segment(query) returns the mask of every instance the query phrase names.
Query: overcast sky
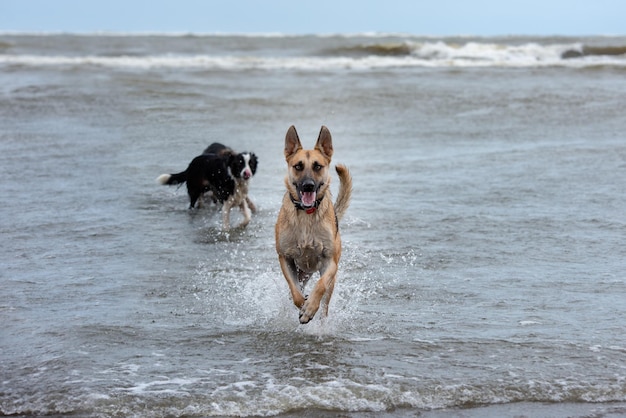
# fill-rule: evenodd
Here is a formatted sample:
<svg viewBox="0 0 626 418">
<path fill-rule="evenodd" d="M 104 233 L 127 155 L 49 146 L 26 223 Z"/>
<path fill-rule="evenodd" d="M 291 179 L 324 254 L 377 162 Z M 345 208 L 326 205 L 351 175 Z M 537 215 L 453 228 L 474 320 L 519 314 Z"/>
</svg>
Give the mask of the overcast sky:
<svg viewBox="0 0 626 418">
<path fill-rule="evenodd" d="M 284 33 L 288 34 L 385 32 L 425 35 L 626 35 L 626 0 L 457 0 L 379 0 L 174 0 L 0 0 L 0 32 L 103 32 Z"/>
</svg>

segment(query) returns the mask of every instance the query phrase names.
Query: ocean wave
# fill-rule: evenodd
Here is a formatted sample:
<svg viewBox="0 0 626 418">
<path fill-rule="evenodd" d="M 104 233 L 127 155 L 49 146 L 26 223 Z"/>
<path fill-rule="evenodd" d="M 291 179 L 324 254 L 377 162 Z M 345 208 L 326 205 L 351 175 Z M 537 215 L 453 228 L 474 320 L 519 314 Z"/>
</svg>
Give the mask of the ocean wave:
<svg viewBox="0 0 626 418">
<path fill-rule="evenodd" d="M 579 48 L 569 49 L 565 50 L 560 56 L 565 59 L 585 57 L 618 57 L 622 56 L 622 58 L 626 59 L 626 46 L 602 46 L 596 47 L 583 45 L 583 46 Z"/>
<path fill-rule="evenodd" d="M 0 414 L 13 415 L 49 415 L 83 413 L 93 416 L 134 416 L 138 414 L 154 416 L 273 416 L 305 409 L 316 411 L 383 413 L 400 409 L 417 411 L 440 410 L 450 408 L 473 408 L 522 402 L 538 403 L 611 404 L 626 402 L 623 383 L 615 382 L 600 385 L 563 379 L 548 381 L 530 380 L 520 384 L 498 383 L 487 385 L 483 383 L 451 383 L 424 381 L 416 378 L 406 379 L 401 376 L 387 375 L 380 382 L 368 383 L 344 378 L 313 384 L 305 379 L 293 379 L 291 384 L 280 383 L 269 375 L 264 376 L 265 380 L 233 380 L 229 383 L 215 385 L 208 383 L 216 377 L 207 370 L 204 378 L 169 378 L 161 376 L 154 379 L 113 390 L 106 394 L 97 391 L 64 395 L 56 393 L 42 394 L 23 394 L 19 398 L 9 396 L 0 402 Z"/>
<path fill-rule="evenodd" d="M 365 44 L 341 47 L 328 51 L 328 55 L 346 55 L 350 56 L 355 55 L 368 55 L 391 56 L 407 56 L 411 55 L 414 49 L 414 44 L 407 42 L 385 42 L 381 43 Z"/>
<path fill-rule="evenodd" d="M 589 46 L 579 42 L 573 43 L 564 43 L 544 44 L 537 42 L 530 42 L 519 44 L 509 44 L 475 41 L 460 43 L 441 41 L 424 42 L 406 41 L 398 41 L 394 42 L 387 42 L 369 43 L 337 48 L 328 53 L 332 55 L 357 55 L 400 56 L 415 57 L 430 60 L 444 59 L 451 60 L 465 59 L 478 61 L 503 62 L 513 62 L 521 64 L 532 62 L 557 62 L 563 59 L 586 57 L 597 57 L 614 58 L 626 60 L 626 45 L 618 46 Z"/>
<path fill-rule="evenodd" d="M 147 69 L 154 68 L 177 68 L 229 70 L 332 70 L 350 69 L 359 70 L 416 67 L 560 67 L 581 68 L 603 66 L 626 67 L 626 46 L 592 46 L 581 43 L 565 43 L 543 44 L 536 42 L 513 44 L 474 41 L 457 43 L 448 41 L 419 42 L 413 41 L 393 41 L 385 40 L 380 42 L 344 45 L 324 50 L 319 53 L 300 56 L 269 55 L 254 51 L 247 55 L 236 52 L 232 55 L 213 55 L 209 54 L 185 55 L 168 54 L 158 55 L 86 55 L 80 56 L 58 55 L 30 55 L 0 54 L 0 65 L 37 66 L 92 66 Z"/>
</svg>

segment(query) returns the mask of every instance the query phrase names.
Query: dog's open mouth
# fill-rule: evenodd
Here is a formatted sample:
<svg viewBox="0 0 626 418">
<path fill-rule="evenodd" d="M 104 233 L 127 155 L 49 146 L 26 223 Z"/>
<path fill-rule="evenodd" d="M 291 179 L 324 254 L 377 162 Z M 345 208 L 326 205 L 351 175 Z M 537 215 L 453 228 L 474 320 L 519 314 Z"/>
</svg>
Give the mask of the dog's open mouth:
<svg viewBox="0 0 626 418">
<path fill-rule="evenodd" d="M 304 207 L 312 207 L 315 205 L 316 199 L 316 193 L 317 192 L 314 191 L 310 192 L 301 192 L 300 194 L 300 198 L 301 202 Z"/>
</svg>

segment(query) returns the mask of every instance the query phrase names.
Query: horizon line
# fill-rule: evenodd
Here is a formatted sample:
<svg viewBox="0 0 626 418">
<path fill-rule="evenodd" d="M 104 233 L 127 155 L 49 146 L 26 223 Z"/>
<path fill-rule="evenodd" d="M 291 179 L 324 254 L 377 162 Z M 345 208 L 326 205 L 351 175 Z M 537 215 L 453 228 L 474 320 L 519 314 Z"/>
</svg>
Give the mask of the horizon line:
<svg viewBox="0 0 626 418">
<path fill-rule="evenodd" d="M 263 32 L 241 32 L 235 31 L 231 32 L 219 31 L 208 32 L 186 31 L 124 31 L 110 30 L 76 31 L 57 30 L 43 31 L 0 30 L 0 36 L 119 36 L 159 36 L 182 37 L 263 37 L 267 38 L 310 37 L 369 37 L 373 38 L 388 37 L 444 38 L 513 38 L 517 37 L 524 38 L 569 38 L 592 37 L 625 37 L 626 34 L 560 34 L 556 33 L 550 34 L 516 33 L 487 35 L 473 34 L 420 34 L 405 32 L 368 31 L 360 32 L 323 32 L 315 33 Z"/>
</svg>

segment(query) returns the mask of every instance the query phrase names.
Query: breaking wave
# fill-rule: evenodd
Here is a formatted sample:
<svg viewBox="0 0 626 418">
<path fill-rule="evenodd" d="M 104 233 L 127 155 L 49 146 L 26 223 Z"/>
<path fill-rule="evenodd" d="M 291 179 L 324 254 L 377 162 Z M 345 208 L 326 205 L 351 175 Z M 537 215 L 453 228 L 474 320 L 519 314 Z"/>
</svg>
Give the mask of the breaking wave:
<svg viewBox="0 0 626 418">
<path fill-rule="evenodd" d="M 531 42 L 520 44 L 509 44 L 486 42 L 456 42 L 434 41 L 424 42 L 400 41 L 365 44 L 338 48 L 333 51 L 329 51 L 329 55 L 345 55 L 355 57 L 377 56 L 382 57 L 404 57 L 411 60 L 415 65 L 450 66 L 517 66 L 521 67 L 536 66 L 573 66 L 596 65 L 600 63 L 608 65 L 626 65 L 626 45 L 620 46 L 588 46 L 582 43 L 565 43 L 543 44 L 536 42 Z"/>
<path fill-rule="evenodd" d="M 205 370 L 206 376 L 201 378 L 172 379 L 161 377 L 121 389 L 117 393 L 105 394 L 95 392 L 79 394 L 66 398 L 61 395 L 40 395 L 8 400 L 0 409 L 2 414 L 13 415 L 49 415 L 83 413 L 88 412 L 89 416 L 186 416 L 190 417 L 213 416 L 273 416 L 302 410 L 334 411 L 339 415 L 357 412 L 375 413 L 382 414 L 400 409 L 425 411 L 449 408 L 469 408 L 481 406 L 527 402 L 545 403 L 566 402 L 578 404 L 605 402 L 624 403 L 623 387 L 620 383 L 598 388 L 591 384 L 559 381 L 530 381 L 518 386 L 505 384 L 496 385 L 426 382 L 422 385 L 394 376 L 386 376 L 377 383 L 365 383 L 345 378 L 314 384 L 303 379 L 302 383 L 286 384 L 278 382 L 270 375 L 264 376 L 264 380 L 237 380 L 217 386 L 210 383 L 215 376 L 229 374 L 225 369 Z M 207 393 L 201 393 L 193 388 L 200 388 Z"/>
<path fill-rule="evenodd" d="M 135 69 L 167 68 L 221 70 L 292 70 L 315 71 L 351 69 L 356 70 L 417 67 L 443 68 L 448 67 L 561 67 L 580 68 L 604 66 L 613 67 L 626 67 L 626 45 L 591 46 L 580 43 L 562 43 L 542 44 L 538 42 L 511 44 L 494 42 L 408 41 L 379 42 L 356 44 L 347 43 L 308 54 L 294 56 L 251 50 L 244 55 L 238 50 L 231 54 L 165 54 L 129 55 L 101 54 L 72 56 L 68 55 L 41 55 L 29 54 L 19 55 L 6 53 L 0 55 L 0 65 L 19 66 L 88 66 Z"/>
</svg>

